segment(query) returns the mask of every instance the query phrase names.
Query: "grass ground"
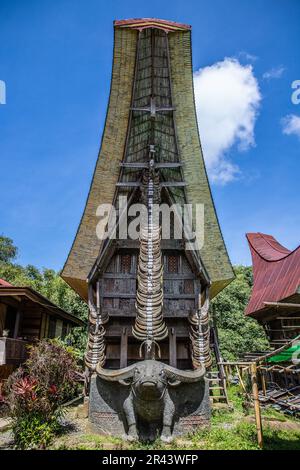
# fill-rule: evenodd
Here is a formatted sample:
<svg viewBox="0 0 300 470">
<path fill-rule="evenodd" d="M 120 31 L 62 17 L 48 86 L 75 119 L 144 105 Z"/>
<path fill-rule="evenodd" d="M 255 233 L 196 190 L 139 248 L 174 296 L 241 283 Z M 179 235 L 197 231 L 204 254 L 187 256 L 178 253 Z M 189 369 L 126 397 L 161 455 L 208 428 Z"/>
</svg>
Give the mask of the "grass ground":
<svg viewBox="0 0 300 470">
<path fill-rule="evenodd" d="M 239 392 L 238 387 L 230 387 L 229 394 L 231 408 L 223 408 L 213 409 L 210 429 L 200 430 L 190 435 L 175 439 L 169 444 L 162 443 L 159 439 L 150 444 L 130 443 L 119 438 L 90 434 L 88 428 L 88 420 L 76 418 L 76 407 L 69 409 L 67 416 L 67 421 L 62 435 L 58 436 L 49 449 L 68 450 L 121 450 L 125 449 L 172 450 L 258 450 L 255 422 L 252 408 L 247 410 L 242 396 Z M 271 408 L 263 408 L 262 412 L 264 445 L 264 450 L 300 450 L 300 421 L 286 416 Z M 13 448 L 12 433 L 7 429 L 0 434 L 0 449 Z"/>
<path fill-rule="evenodd" d="M 232 387 L 229 392 L 232 408 L 228 409 L 221 408 L 213 410 L 210 430 L 201 430 L 183 438 L 177 438 L 170 444 L 165 444 L 158 440 L 151 444 L 130 443 L 118 438 L 90 434 L 83 429 L 81 423 L 81 429 L 74 430 L 56 439 L 51 448 L 65 450 L 63 449 L 84 450 L 99 449 L 120 450 L 124 449 L 171 450 L 180 449 L 193 450 L 259 450 L 257 443 L 255 422 L 252 409 L 247 412 L 243 405 L 243 399 L 237 387 Z M 262 410 L 264 443 L 264 450 L 300 450 L 300 421 L 287 417 L 272 408 Z M 74 423 L 76 427 L 76 419 Z"/>
</svg>

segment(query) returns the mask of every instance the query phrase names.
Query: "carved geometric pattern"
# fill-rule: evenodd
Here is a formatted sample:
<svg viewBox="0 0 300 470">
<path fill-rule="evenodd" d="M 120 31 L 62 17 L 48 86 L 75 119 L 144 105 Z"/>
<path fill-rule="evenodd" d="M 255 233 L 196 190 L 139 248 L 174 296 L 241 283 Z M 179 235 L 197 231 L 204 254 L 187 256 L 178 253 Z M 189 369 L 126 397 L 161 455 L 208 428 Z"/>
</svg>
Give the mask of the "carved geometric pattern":
<svg viewBox="0 0 300 470">
<path fill-rule="evenodd" d="M 178 268 L 179 260 L 178 256 L 174 255 L 169 255 L 168 258 L 168 272 L 171 273 L 178 273 Z"/>
<path fill-rule="evenodd" d="M 194 292 L 194 281 L 191 279 L 187 279 L 189 280 L 184 280 L 184 293 L 187 294 L 193 294 Z"/>
<path fill-rule="evenodd" d="M 125 255 L 121 255 L 121 273 L 130 273 L 131 269 L 131 255 L 127 254 Z"/>
</svg>

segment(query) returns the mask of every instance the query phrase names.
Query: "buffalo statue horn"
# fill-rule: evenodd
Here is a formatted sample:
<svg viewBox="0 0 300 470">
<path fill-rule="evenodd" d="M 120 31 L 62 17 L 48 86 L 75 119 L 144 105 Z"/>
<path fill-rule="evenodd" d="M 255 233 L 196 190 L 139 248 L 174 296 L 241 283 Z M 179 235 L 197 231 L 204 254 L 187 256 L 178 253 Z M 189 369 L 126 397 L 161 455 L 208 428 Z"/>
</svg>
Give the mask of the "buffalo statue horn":
<svg viewBox="0 0 300 470">
<path fill-rule="evenodd" d="M 99 377 L 107 381 L 113 382 L 117 381 L 124 385 L 129 385 L 129 383 L 125 381 L 131 378 L 132 378 L 134 374 L 134 370 L 136 366 L 137 365 L 133 364 L 127 367 L 116 370 L 112 370 L 103 368 L 99 362 L 96 368 L 96 372 Z"/>
<path fill-rule="evenodd" d="M 191 383 L 196 382 L 203 378 L 206 372 L 205 368 L 201 363 L 197 369 L 193 370 L 180 370 L 169 365 L 165 365 L 164 370 L 170 386 L 177 386 L 181 383 Z"/>
</svg>

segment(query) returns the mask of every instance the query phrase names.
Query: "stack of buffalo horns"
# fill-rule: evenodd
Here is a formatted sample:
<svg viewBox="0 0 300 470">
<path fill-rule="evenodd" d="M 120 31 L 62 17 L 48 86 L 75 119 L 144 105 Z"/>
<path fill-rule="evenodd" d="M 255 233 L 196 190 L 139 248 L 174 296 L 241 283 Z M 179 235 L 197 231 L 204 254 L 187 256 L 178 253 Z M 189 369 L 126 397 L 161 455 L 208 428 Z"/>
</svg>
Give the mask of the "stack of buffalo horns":
<svg viewBox="0 0 300 470">
<path fill-rule="evenodd" d="M 190 327 L 190 337 L 192 348 L 192 360 L 195 370 L 203 365 L 208 369 L 212 365 L 212 361 L 210 349 L 210 338 L 209 315 L 209 303 L 208 288 L 206 291 L 206 297 L 203 306 L 201 306 L 201 297 L 199 300 L 199 306 L 197 310 L 189 317 Z"/>
<path fill-rule="evenodd" d="M 164 321 L 162 312 L 163 302 L 163 269 L 161 253 L 161 236 L 159 222 L 155 217 L 153 204 L 157 204 L 160 199 L 160 188 L 158 175 L 150 171 L 145 172 L 142 183 L 142 199 L 148 210 L 146 219 L 142 220 L 140 234 L 140 246 L 137 277 L 136 308 L 137 314 L 135 324 L 133 328 L 133 335 L 138 339 L 142 341 L 148 340 L 157 341 L 162 340 L 168 336 L 168 330 Z"/>
<path fill-rule="evenodd" d="M 100 311 L 100 307 L 96 308 L 90 300 L 89 319 L 89 330 L 87 350 L 85 357 L 85 363 L 88 368 L 95 371 L 97 364 L 104 365 L 106 357 L 105 354 L 105 329 L 103 325 L 109 320 L 108 315 L 102 316 Z"/>
</svg>

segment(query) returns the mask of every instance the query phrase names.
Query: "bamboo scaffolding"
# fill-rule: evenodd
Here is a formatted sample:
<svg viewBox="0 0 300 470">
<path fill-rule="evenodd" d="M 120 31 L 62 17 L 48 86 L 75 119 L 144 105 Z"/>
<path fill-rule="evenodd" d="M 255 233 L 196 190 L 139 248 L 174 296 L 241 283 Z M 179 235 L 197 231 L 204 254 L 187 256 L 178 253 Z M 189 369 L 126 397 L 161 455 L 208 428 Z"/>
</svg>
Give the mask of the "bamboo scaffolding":
<svg viewBox="0 0 300 470">
<path fill-rule="evenodd" d="M 229 362 L 219 362 L 218 365 L 229 366 L 233 366 L 244 371 L 248 369 L 250 373 L 252 389 L 252 395 L 254 406 L 255 420 L 256 424 L 257 440 L 259 447 L 262 448 L 263 446 L 263 434 L 260 405 L 258 389 L 257 370 L 257 364 L 254 362 L 236 362 L 233 361 Z M 238 370 L 238 374 L 241 385 L 245 393 L 247 393 L 244 383 L 241 376 L 241 374 Z"/>
</svg>

